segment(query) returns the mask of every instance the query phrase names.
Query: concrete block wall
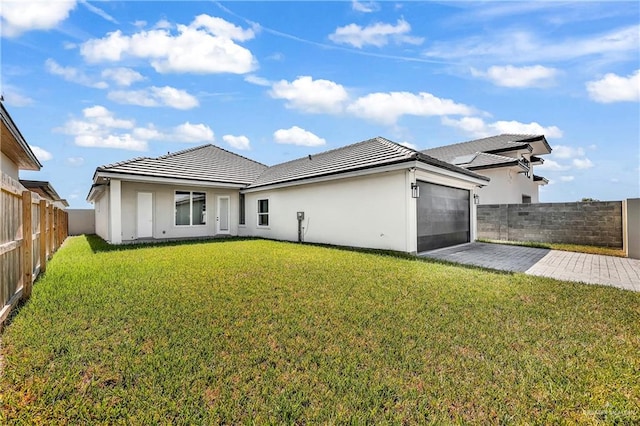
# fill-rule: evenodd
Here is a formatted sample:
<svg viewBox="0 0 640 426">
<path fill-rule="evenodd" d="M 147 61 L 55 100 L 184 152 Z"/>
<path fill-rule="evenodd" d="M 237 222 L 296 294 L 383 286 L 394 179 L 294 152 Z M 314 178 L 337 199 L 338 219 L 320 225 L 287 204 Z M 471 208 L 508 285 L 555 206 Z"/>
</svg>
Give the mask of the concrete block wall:
<svg viewBox="0 0 640 426">
<path fill-rule="evenodd" d="M 67 209 L 68 217 L 68 231 L 69 235 L 94 234 L 96 233 L 95 220 L 95 213 L 93 209 Z"/>
<path fill-rule="evenodd" d="M 579 244 L 609 247 L 622 248 L 623 244 L 622 201 L 612 202 L 588 202 L 482 205 L 477 206 L 478 238 L 517 241 L 528 241 Z"/>
</svg>

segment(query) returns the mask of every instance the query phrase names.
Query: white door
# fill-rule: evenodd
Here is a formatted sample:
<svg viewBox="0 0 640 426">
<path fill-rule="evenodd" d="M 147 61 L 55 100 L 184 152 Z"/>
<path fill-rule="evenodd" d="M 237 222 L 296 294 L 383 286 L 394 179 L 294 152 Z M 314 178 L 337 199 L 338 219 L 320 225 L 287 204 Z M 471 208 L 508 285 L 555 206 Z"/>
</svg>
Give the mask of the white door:
<svg viewBox="0 0 640 426">
<path fill-rule="evenodd" d="M 228 234 L 229 232 L 230 201 L 230 196 L 217 196 L 217 207 L 216 230 L 216 234 Z"/>
<path fill-rule="evenodd" d="M 137 195 L 137 238 L 149 238 L 153 236 L 153 194 L 146 192 L 139 192 Z"/>
</svg>

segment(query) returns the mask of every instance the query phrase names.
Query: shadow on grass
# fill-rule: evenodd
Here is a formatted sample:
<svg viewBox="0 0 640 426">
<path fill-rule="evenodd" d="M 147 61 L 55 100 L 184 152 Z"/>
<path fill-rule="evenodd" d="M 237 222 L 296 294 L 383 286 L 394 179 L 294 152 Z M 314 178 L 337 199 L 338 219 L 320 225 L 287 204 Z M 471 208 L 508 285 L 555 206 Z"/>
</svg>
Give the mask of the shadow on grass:
<svg viewBox="0 0 640 426">
<path fill-rule="evenodd" d="M 241 241 L 270 241 L 287 244 L 297 244 L 328 249 L 390 257 L 427 263 L 461 267 L 468 269 L 478 270 L 509 275 L 513 275 L 514 271 L 508 271 L 481 266 L 460 263 L 444 259 L 433 258 L 416 256 L 408 253 L 390 250 L 366 248 L 349 246 L 343 246 L 321 243 L 313 243 L 307 242 L 301 243 L 264 238 L 250 237 L 240 237 L 234 236 L 181 239 L 143 241 L 118 245 L 114 245 L 107 243 L 104 239 L 94 234 L 89 235 L 84 235 L 94 253 L 135 250 L 153 247 L 180 246 L 185 245 L 219 243 L 223 243 Z"/>
<path fill-rule="evenodd" d="M 186 245 L 216 243 L 222 243 L 236 241 L 256 240 L 258 238 L 246 237 L 205 237 L 185 239 L 148 240 L 116 245 L 110 244 L 100 237 L 94 234 L 84 235 L 94 253 L 104 252 L 136 250 L 153 247 L 161 247 Z"/>
</svg>

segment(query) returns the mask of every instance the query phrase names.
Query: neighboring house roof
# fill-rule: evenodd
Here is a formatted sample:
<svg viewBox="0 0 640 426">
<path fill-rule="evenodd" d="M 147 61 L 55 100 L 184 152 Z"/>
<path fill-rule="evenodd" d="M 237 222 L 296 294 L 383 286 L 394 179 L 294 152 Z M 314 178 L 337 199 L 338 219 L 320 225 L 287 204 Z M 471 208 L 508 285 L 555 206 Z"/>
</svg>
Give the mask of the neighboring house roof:
<svg viewBox="0 0 640 426">
<path fill-rule="evenodd" d="M 524 149 L 530 150 L 534 154 L 547 154 L 551 152 L 551 148 L 543 135 L 505 134 L 449 145 L 423 150 L 421 152 L 444 161 L 450 162 L 459 157 L 477 153 L 482 153 L 497 154 L 510 151 Z"/>
<path fill-rule="evenodd" d="M 268 166 L 210 144 L 171 153 L 156 158 L 142 157 L 98 167 L 96 173 L 105 172 L 125 175 L 181 179 L 199 181 L 237 184 L 244 186 L 255 180 Z"/>
<path fill-rule="evenodd" d="M 31 149 L 11 117 L 2 102 L 0 102 L 0 113 L 2 124 L 1 134 L 0 136 L 2 140 L 1 149 L 4 154 L 17 165 L 18 169 L 23 170 L 32 170 L 39 171 L 42 165 L 37 158 Z"/>
<path fill-rule="evenodd" d="M 40 195 L 41 197 L 50 201 L 58 201 L 67 207 L 69 206 L 67 201 L 59 196 L 53 187 L 48 181 L 21 180 L 21 178 L 20 182 L 25 188 Z"/>
<path fill-rule="evenodd" d="M 285 183 L 367 169 L 409 161 L 417 161 L 480 179 L 489 181 L 486 177 L 474 173 L 452 164 L 444 162 L 381 137 L 371 139 L 332 150 L 312 155 L 270 167 L 263 172 L 248 188 L 253 188 L 276 184 Z"/>
</svg>

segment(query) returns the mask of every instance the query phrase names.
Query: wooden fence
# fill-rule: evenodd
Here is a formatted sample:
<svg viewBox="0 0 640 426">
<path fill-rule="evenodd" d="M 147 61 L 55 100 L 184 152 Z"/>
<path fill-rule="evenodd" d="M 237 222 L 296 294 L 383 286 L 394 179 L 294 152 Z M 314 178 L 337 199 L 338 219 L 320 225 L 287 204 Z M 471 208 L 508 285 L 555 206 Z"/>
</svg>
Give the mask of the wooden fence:
<svg viewBox="0 0 640 426">
<path fill-rule="evenodd" d="M 47 262 L 67 237 L 68 222 L 67 213 L 38 195 L 27 190 L 18 182 L 3 174 L 1 179 L 0 222 L 0 330 L 12 307 L 21 299 L 27 300 L 30 296 L 33 284 L 38 275 L 46 270 Z"/>
</svg>

